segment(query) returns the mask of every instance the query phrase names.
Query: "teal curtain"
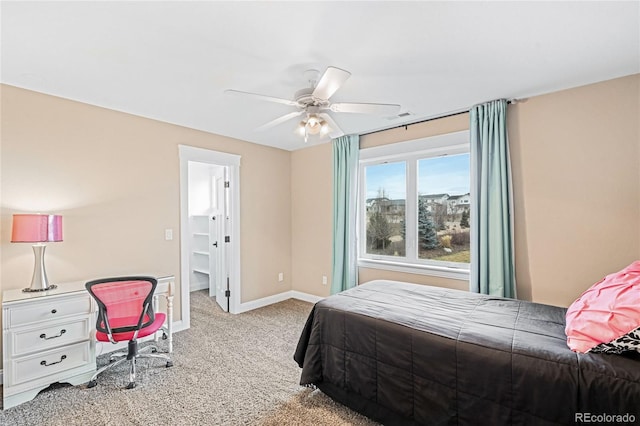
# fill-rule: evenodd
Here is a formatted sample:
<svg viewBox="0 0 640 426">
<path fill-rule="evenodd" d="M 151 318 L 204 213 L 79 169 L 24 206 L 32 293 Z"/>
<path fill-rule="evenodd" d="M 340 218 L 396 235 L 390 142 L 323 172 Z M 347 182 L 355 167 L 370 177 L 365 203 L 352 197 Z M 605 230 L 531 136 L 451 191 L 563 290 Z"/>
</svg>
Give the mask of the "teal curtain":
<svg viewBox="0 0 640 426">
<path fill-rule="evenodd" d="M 347 135 L 333 140 L 333 247 L 331 295 L 356 286 L 357 282 L 356 224 L 358 159 L 359 155 L 359 135 Z"/>
<path fill-rule="evenodd" d="M 471 227 L 472 231 L 471 246 L 472 259 L 471 264 L 470 291 L 496 296 L 516 298 L 516 288 L 514 261 L 511 174 L 506 123 L 507 100 L 497 100 L 472 107 L 470 114 L 471 172 L 474 178 L 473 199 L 471 210 Z"/>
</svg>

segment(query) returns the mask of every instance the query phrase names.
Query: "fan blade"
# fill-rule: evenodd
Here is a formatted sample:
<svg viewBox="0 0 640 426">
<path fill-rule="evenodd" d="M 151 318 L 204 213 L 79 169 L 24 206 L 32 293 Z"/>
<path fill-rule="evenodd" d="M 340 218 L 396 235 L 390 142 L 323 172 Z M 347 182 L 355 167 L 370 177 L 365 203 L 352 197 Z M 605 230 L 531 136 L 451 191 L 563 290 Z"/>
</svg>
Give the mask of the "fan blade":
<svg viewBox="0 0 640 426">
<path fill-rule="evenodd" d="M 297 112 L 293 112 L 280 117 L 268 122 L 261 126 L 255 129 L 255 131 L 262 131 L 267 130 L 278 125 L 296 117 L 304 114 L 306 111 L 299 111 Z"/>
<path fill-rule="evenodd" d="M 324 100 L 328 100 L 350 76 L 350 72 L 334 67 L 328 67 L 318 82 L 312 94 L 313 97 Z"/>
<path fill-rule="evenodd" d="M 322 113 L 318 115 L 325 120 L 328 124 L 331 129 L 332 130 L 328 133 L 329 137 L 333 139 L 344 135 L 344 132 L 342 130 L 328 113 Z"/>
<path fill-rule="evenodd" d="M 291 106 L 299 106 L 295 101 L 279 98 L 259 94 L 248 92 L 246 92 L 230 89 L 225 90 L 225 94 L 235 95 L 239 95 L 253 97 L 265 101 L 274 102 L 283 104 Z"/>
<path fill-rule="evenodd" d="M 357 103 L 336 103 L 331 105 L 329 109 L 334 112 L 368 114 L 387 116 L 397 115 L 400 110 L 401 106 L 394 104 Z"/>
</svg>

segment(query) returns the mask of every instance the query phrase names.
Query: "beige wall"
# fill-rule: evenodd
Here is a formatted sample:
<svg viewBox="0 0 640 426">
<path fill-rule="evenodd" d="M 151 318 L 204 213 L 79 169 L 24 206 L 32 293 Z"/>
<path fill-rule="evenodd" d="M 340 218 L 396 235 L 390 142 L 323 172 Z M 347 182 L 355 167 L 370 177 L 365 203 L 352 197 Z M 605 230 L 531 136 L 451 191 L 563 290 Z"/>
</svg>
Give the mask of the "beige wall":
<svg viewBox="0 0 640 426">
<path fill-rule="evenodd" d="M 607 274 L 623 267 L 640 256 L 640 74 L 532 98 L 508 107 L 508 121 L 513 173 L 515 224 L 516 274 L 519 298 L 563 306 L 568 305 L 592 284 Z M 318 264 L 330 269 L 331 221 L 306 218 L 327 210 L 326 201 L 331 199 L 331 147 L 314 147 L 294 153 L 292 158 L 293 204 L 294 289 L 324 296 L 329 292 L 317 284 Z M 468 129 L 468 113 L 364 136 L 359 145 L 364 148 Z M 360 268 L 360 283 L 375 279 L 402 280 L 453 288 L 467 289 L 467 282 L 373 269 Z M 300 189 L 313 188 L 313 197 Z M 299 206 L 299 198 L 304 200 L 304 206 Z M 302 259 L 306 265 L 297 264 Z"/>
<path fill-rule="evenodd" d="M 469 129 L 469 117 L 468 113 L 464 113 L 425 122 L 415 124 L 404 127 L 399 127 L 380 132 L 365 135 L 360 138 L 360 147 L 361 149 L 422 138 L 465 130 Z"/>
<path fill-rule="evenodd" d="M 19 212 L 50 212 L 64 215 L 64 242 L 48 244 L 46 257 L 47 273 L 53 283 L 140 272 L 176 275 L 179 284 L 179 144 L 204 148 L 241 155 L 241 211 L 242 303 L 291 289 L 291 241 L 290 152 L 284 151 L 24 90 L 2 84 L 1 101 L 1 260 L 0 289 L 28 287 L 33 267 L 33 254 L 29 244 L 10 244 L 11 216 Z M 163 231 L 168 228 L 174 229 L 174 240 L 165 242 Z M 284 272 L 285 282 L 277 282 L 278 272 Z M 175 303 L 179 310 L 180 300 Z"/>
<path fill-rule="evenodd" d="M 244 142 L 245 149 L 234 152 L 241 155 L 241 232 L 241 263 L 242 303 L 291 290 L 291 241 L 290 152 Z M 278 275 L 281 271 L 284 275 L 284 282 L 278 282 Z M 242 143 L 234 139 L 235 143 Z"/>
<path fill-rule="evenodd" d="M 627 77 L 531 98 L 508 108 L 508 119 L 514 186 L 516 238 L 516 266 L 519 296 L 544 303 L 568 305 L 594 282 L 640 258 L 640 160 L 639 109 L 640 95 L 640 75 Z"/>
<path fill-rule="evenodd" d="M 331 284 L 332 262 L 332 222 L 333 218 L 332 173 L 332 144 L 323 144 L 292 152 L 291 165 L 292 229 L 292 254 L 293 290 L 324 297 L 329 295 Z M 322 285 L 322 275 L 327 276 L 327 285 Z"/>
</svg>

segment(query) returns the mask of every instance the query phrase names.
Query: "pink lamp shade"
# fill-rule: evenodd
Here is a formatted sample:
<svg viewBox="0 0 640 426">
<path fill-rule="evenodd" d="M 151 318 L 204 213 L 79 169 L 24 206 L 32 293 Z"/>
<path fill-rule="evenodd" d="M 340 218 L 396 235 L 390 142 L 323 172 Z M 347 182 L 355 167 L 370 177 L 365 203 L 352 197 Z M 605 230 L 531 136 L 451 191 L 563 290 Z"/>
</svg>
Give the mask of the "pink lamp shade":
<svg viewBox="0 0 640 426">
<path fill-rule="evenodd" d="M 62 215 L 32 214 L 14 214 L 13 218 L 12 237 L 11 242 L 55 242 L 62 241 Z"/>
</svg>

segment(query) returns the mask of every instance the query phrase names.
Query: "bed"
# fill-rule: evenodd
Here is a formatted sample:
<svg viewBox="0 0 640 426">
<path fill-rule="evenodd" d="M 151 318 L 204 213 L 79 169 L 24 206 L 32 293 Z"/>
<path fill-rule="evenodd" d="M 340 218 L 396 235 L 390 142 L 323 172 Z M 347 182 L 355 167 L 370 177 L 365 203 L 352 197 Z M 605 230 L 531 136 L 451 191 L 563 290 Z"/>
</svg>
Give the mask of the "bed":
<svg viewBox="0 0 640 426">
<path fill-rule="evenodd" d="M 597 420 L 640 422 L 640 354 L 635 352 L 622 355 L 573 353 L 568 347 L 564 330 L 566 309 L 542 304 L 482 295 L 456 290 L 383 280 L 370 282 L 322 300 L 312 308 L 293 357 L 301 368 L 301 384 L 318 388 L 333 399 L 373 419 L 386 424 L 472 425 L 479 424 L 504 425 L 555 425 Z"/>
</svg>

